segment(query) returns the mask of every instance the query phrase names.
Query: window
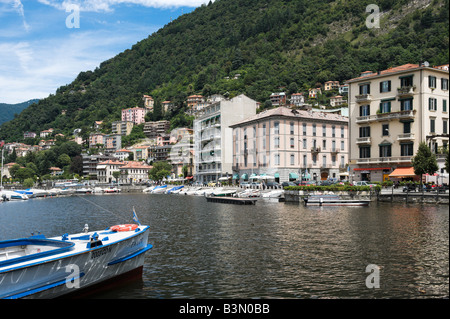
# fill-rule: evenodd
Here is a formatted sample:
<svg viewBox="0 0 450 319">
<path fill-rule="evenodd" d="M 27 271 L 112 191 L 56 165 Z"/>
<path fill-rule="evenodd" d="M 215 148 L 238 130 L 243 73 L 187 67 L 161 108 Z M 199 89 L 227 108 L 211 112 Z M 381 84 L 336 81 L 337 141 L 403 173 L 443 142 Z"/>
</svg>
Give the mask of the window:
<svg viewBox="0 0 450 319">
<path fill-rule="evenodd" d="M 381 102 L 380 105 L 380 113 L 390 113 L 391 111 L 391 102 L 389 101 L 384 101 L 386 102 Z"/>
<path fill-rule="evenodd" d="M 404 134 L 408 134 L 411 133 L 411 122 L 404 122 L 403 125 L 403 132 Z"/>
<path fill-rule="evenodd" d="M 359 137 L 370 137 L 370 126 L 366 126 L 368 127 L 360 127 L 359 130 Z"/>
<path fill-rule="evenodd" d="M 322 145 L 323 150 L 327 149 L 326 148 L 326 141 L 324 138 Z"/>
<path fill-rule="evenodd" d="M 361 106 L 360 107 L 360 116 L 370 116 L 370 105 L 363 105 Z"/>
<path fill-rule="evenodd" d="M 263 136 L 267 135 L 266 134 L 266 124 L 263 124 Z"/>
<path fill-rule="evenodd" d="M 306 168 L 307 165 L 307 155 L 303 155 L 303 163 Z"/>
<path fill-rule="evenodd" d="M 389 124 L 383 124 L 382 127 L 382 136 L 389 136 Z"/>
<path fill-rule="evenodd" d="M 313 124 L 313 136 L 316 136 L 316 124 Z"/>
<path fill-rule="evenodd" d="M 290 156 L 290 163 L 291 165 L 295 165 L 295 156 L 296 155 L 292 154 Z"/>
<path fill-rule="evenodd" d="M 256 138 L 256 126 L 253 126 L 253 137 Z"/>
<path fill-rule="evenodd" d="M 429 76 L 428 78 L 429 88 L 435 89 L 436 87 L 436 77 L 434 76 Z"/>
<path fill-rule="evenodd" d="M 343 126 L 341 126 L 341 138 L 344 138 L 345 127 Z"/>
<path fill-rule="evenodd" d="M 326 155 L 323 155 L 323 163 L 322 163 L 325 168 L 327 164 L 327 159 Z"/>
<path fill-rule="evenodd" d="M 336 127 L 334 126 L 332 126 L 332 137 L 335 137 L 336 133 L 335 135 L 336 132 L 334 131 L 336 131 Z"/>
<path fill-rule="evenodd" d="M 429 110 L 432 111 L 437 111 L 437 99 L 433 98 L 429 98 Z"/>
<path fill-rule="evenodd" d="M 370 94 L 370 84 L 364 84 L 359 86 L 359 94 L 362 95 Z"/>
<path fill-rule="evenodd" d="M 404 143 L 406 144 L 401 144 L 401 156 L 413 156 L 414 154 L 414 144 L 412 143 Z"/>
<path fill-rule="evenodd" d="M 391 157 L 392 155 L 391 149 L 392 145 L 388 144 L 386 145 L 380 145 L 379 148 L 379 156 L 382 157 Z"/>
<path fill-rule="evenodd" d="M 280 165 L 280 155 L 279 154 L 275 154 L 275 158 L 274 156 L 275 160 L 275 165 Z"/>
<path fill-rule="evenodd" d="M 449 80 L 445 78 L 441 78 L 441 89 L 444 90 L 448 90 L 448 86 Z"/>
<path fill-rule="evenodd" d="M 448 120 L 444 119 L 446 120 L 443 120 L 443 133 L 446 134 L 448 133 Z"/>
<path fill-rule="evenodd" d="M 345 141 L 341 141 L 341 150 L 344 151 L 345 147 Z"/>
<path fill-rule="evenodd" d="M 322 133 L 323 131 L 322 136 L 325 137 L 326 137 L 326 125 L 323 125 L 322 128 Z"/>
<path fill-rule="evenodd" d="M 278 134 L 280 133 L 279 128 L 279 122 L 275 122 L 274 125 L 274 134 Z"/>
<path fill-rule="evenodd" d="M 389 92 L 391 91 L 391 81 L 389 80 L 390 81 L 386 81 L 380 82 L 380 93 Z"/>
<path fill-rule="evenodd" d="M 409 87 L 413 86 L 413 76 L 412 75 L 410 76 L 401 77 L 400 79 L 402 89 L 404 87 Z"/>
<path fill-rule="evenodd" d="M 307 135 L 306 130 L 307 132 L 306 127 L 306 123 L 304 123 L 302 124 L 303 130 L 303 135 L 306 136 Z"/>
<path fill-rule="evenodd" d="M 274 141 L 275 143 L 275 148 L 279 148 L 280 146 L 280 138 L 279 137 L 275 137 Z"/>
<path fill-rule="evenodd" d="M 290 148 L 294 148 L 295 146 L 294 138 L 290 138 Z"/>
<path fill-rule="evenodd" d="M 443 112 L 447 112 L 447 101 L 448 100 L 444 99 L 442 101 L 442 110 Z"/>
<path fill-rule="evenodd" d="M 313 165 L 316 165 L 317 159 L 317 155 L 314 154 L 312 157 Z"/>
<path fill-rule="evenodd" d="M 430 131 L 431 133 L 435 133 L 435 120 L 436 119 L 432 118 L 430 120 Z"/>
<path fill-rule="evenodd" d="M 401 111 L 409 111 L 413 109 L 413 100 L 411 99 L 405 99 L 400 101 L 401 105 Z"/>
<path fill-rule="evenodd" d="M 307 149 L 307 139 L 303 139 L 303 149 Z"/>
<path fill-rule="evenodd" d="M 294 124 L 292 121 L 290 124 L 290 134 L 293 135 L 294 135 Z"/>
<path fill-rule="evenodd" d="M 336 155 L 332 155 L 332 160 L 331 158 L 332 164 L 334 167 L 336 164 Z"/>
<path fill-rule="evenodd" d="M 360 155 L 359 158 L 370 158 L 371 156 L 371 150 L 370 146 L 361 146 L 359 147 L 359 151 Z"/>
</svg>

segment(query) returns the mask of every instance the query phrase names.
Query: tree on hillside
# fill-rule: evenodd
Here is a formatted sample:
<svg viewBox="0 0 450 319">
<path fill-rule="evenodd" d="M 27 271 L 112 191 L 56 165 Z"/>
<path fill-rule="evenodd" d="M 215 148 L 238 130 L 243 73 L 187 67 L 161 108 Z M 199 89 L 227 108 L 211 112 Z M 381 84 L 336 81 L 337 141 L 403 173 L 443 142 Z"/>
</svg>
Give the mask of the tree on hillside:
<svg viewBox="0 0 450 319">
<path fill-rule="evenodd" d="M 157 181 L 162 181 L 163 179 L 171 174 L 172 166 L 167 162 L 155 162 L 154 164 L 153 162 L 153 167 L 149 172 L 149 176 L 152 180 Z"/>
<path fill-rule="evenodd" d="M 433 175 L 438 169 L 436 157 L 434 153 L 432 153 L 430 149 L 425 142 L 420 142 L 418 150 L 415 156 L 411 159 L 414 169 L 414 173 L 421 176 L 425 174 Z"/>
</svg>

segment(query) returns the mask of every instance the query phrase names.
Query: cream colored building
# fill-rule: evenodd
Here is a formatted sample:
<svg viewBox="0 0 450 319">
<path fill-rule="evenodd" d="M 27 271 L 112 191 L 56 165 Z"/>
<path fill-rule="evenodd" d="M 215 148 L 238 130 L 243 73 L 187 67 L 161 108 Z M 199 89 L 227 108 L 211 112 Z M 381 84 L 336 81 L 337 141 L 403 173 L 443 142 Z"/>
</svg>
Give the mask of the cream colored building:
<svg viewBox="0 0 450 319">
<path fill-rule="evenodd" d="M 348 160 L 348 118 L 337 114 L 294 110 L 284 107 L 279 108 L 266 110 L 231 126 L 233 130 L 233 178 L 246 181 L 253 175 L 262 175 L 271 176 L 278 182 L 294 181 L 299 179 L 310 180 L 345 179 L 346 167 Z"/>
<path fill-rule="evenodd" d="M 431 67 L 426 63 L 421 64 L 408 64 L 373 73 L 365 71 L 360 77 L 346 81 L 349 85 L 350 137 L 350 178 L 357 181 L 361 180 L 380 181 L 389 179 L 389 175 L 397 168 L 412 168 L 411 157 L 416 154 L 420 142 L 425 141 L 436 154 L 440 153 L 443 149 L 448 147 L 449 135 L 449 75 L 448 68 L 442 67 Z M 413 176 L 402 176 L 418 179 Z"/>
</svg>

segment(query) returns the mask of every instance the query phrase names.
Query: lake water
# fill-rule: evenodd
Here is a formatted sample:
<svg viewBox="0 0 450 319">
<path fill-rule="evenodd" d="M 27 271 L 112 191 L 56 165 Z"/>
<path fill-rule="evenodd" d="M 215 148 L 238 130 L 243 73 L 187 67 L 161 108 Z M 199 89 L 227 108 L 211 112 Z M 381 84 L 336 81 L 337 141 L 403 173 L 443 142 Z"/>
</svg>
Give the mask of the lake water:
<svg viewBox="0 0 450 319">
<path fill-rule="evenodd" d="M 448 206 L 373 203 L 370 207 L 305 207 L 295 204 L 267 202 L 259 200 L 255 206 L 240 206 L 207 202 L 203 197 L 176 195 L 122 194 L 118 195 L 88 195 L 50 198 L 0 203 L 0 240 L 25 237 L 38 230 L 48 237 L 81 231 L 87 222 L 91 230 L 102 229 L 115 224 L 131 222 L 133 205 L 141 222 L 151 226 L 149 242 L 155 247 L 147 253 L 142 279 L 97 296 L 101 298 L 150 298 L 154 299 L 195 298 L 380 298 L 444 298 L 449 296 L 449 215 Z M 373 275 L 365 270 L 370 264 L 379 267 L 379 288 L 369 289 L 366 285 L 367 276 Z"/>
</svg>

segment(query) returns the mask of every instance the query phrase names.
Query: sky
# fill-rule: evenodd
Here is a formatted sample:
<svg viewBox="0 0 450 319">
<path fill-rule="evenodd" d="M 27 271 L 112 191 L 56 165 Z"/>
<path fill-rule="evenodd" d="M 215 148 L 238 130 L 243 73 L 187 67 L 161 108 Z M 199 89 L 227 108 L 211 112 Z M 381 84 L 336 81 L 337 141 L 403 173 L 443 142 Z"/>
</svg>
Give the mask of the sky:
<svg viewBox="0 0 450 319">
<path fill-rule="evenodd" d="M 38 98 L 43 98 L 55 93 L 57 88 L 72 82 L 81 71 L 93 70 L 103 62 L 130 48 L 136 43 L 146 38 L 180 15 L 191 12 L 197 7 L 210 1 L 204 0 L 0 0 L 0 103 L 19 103 Z"/>
</svg>

